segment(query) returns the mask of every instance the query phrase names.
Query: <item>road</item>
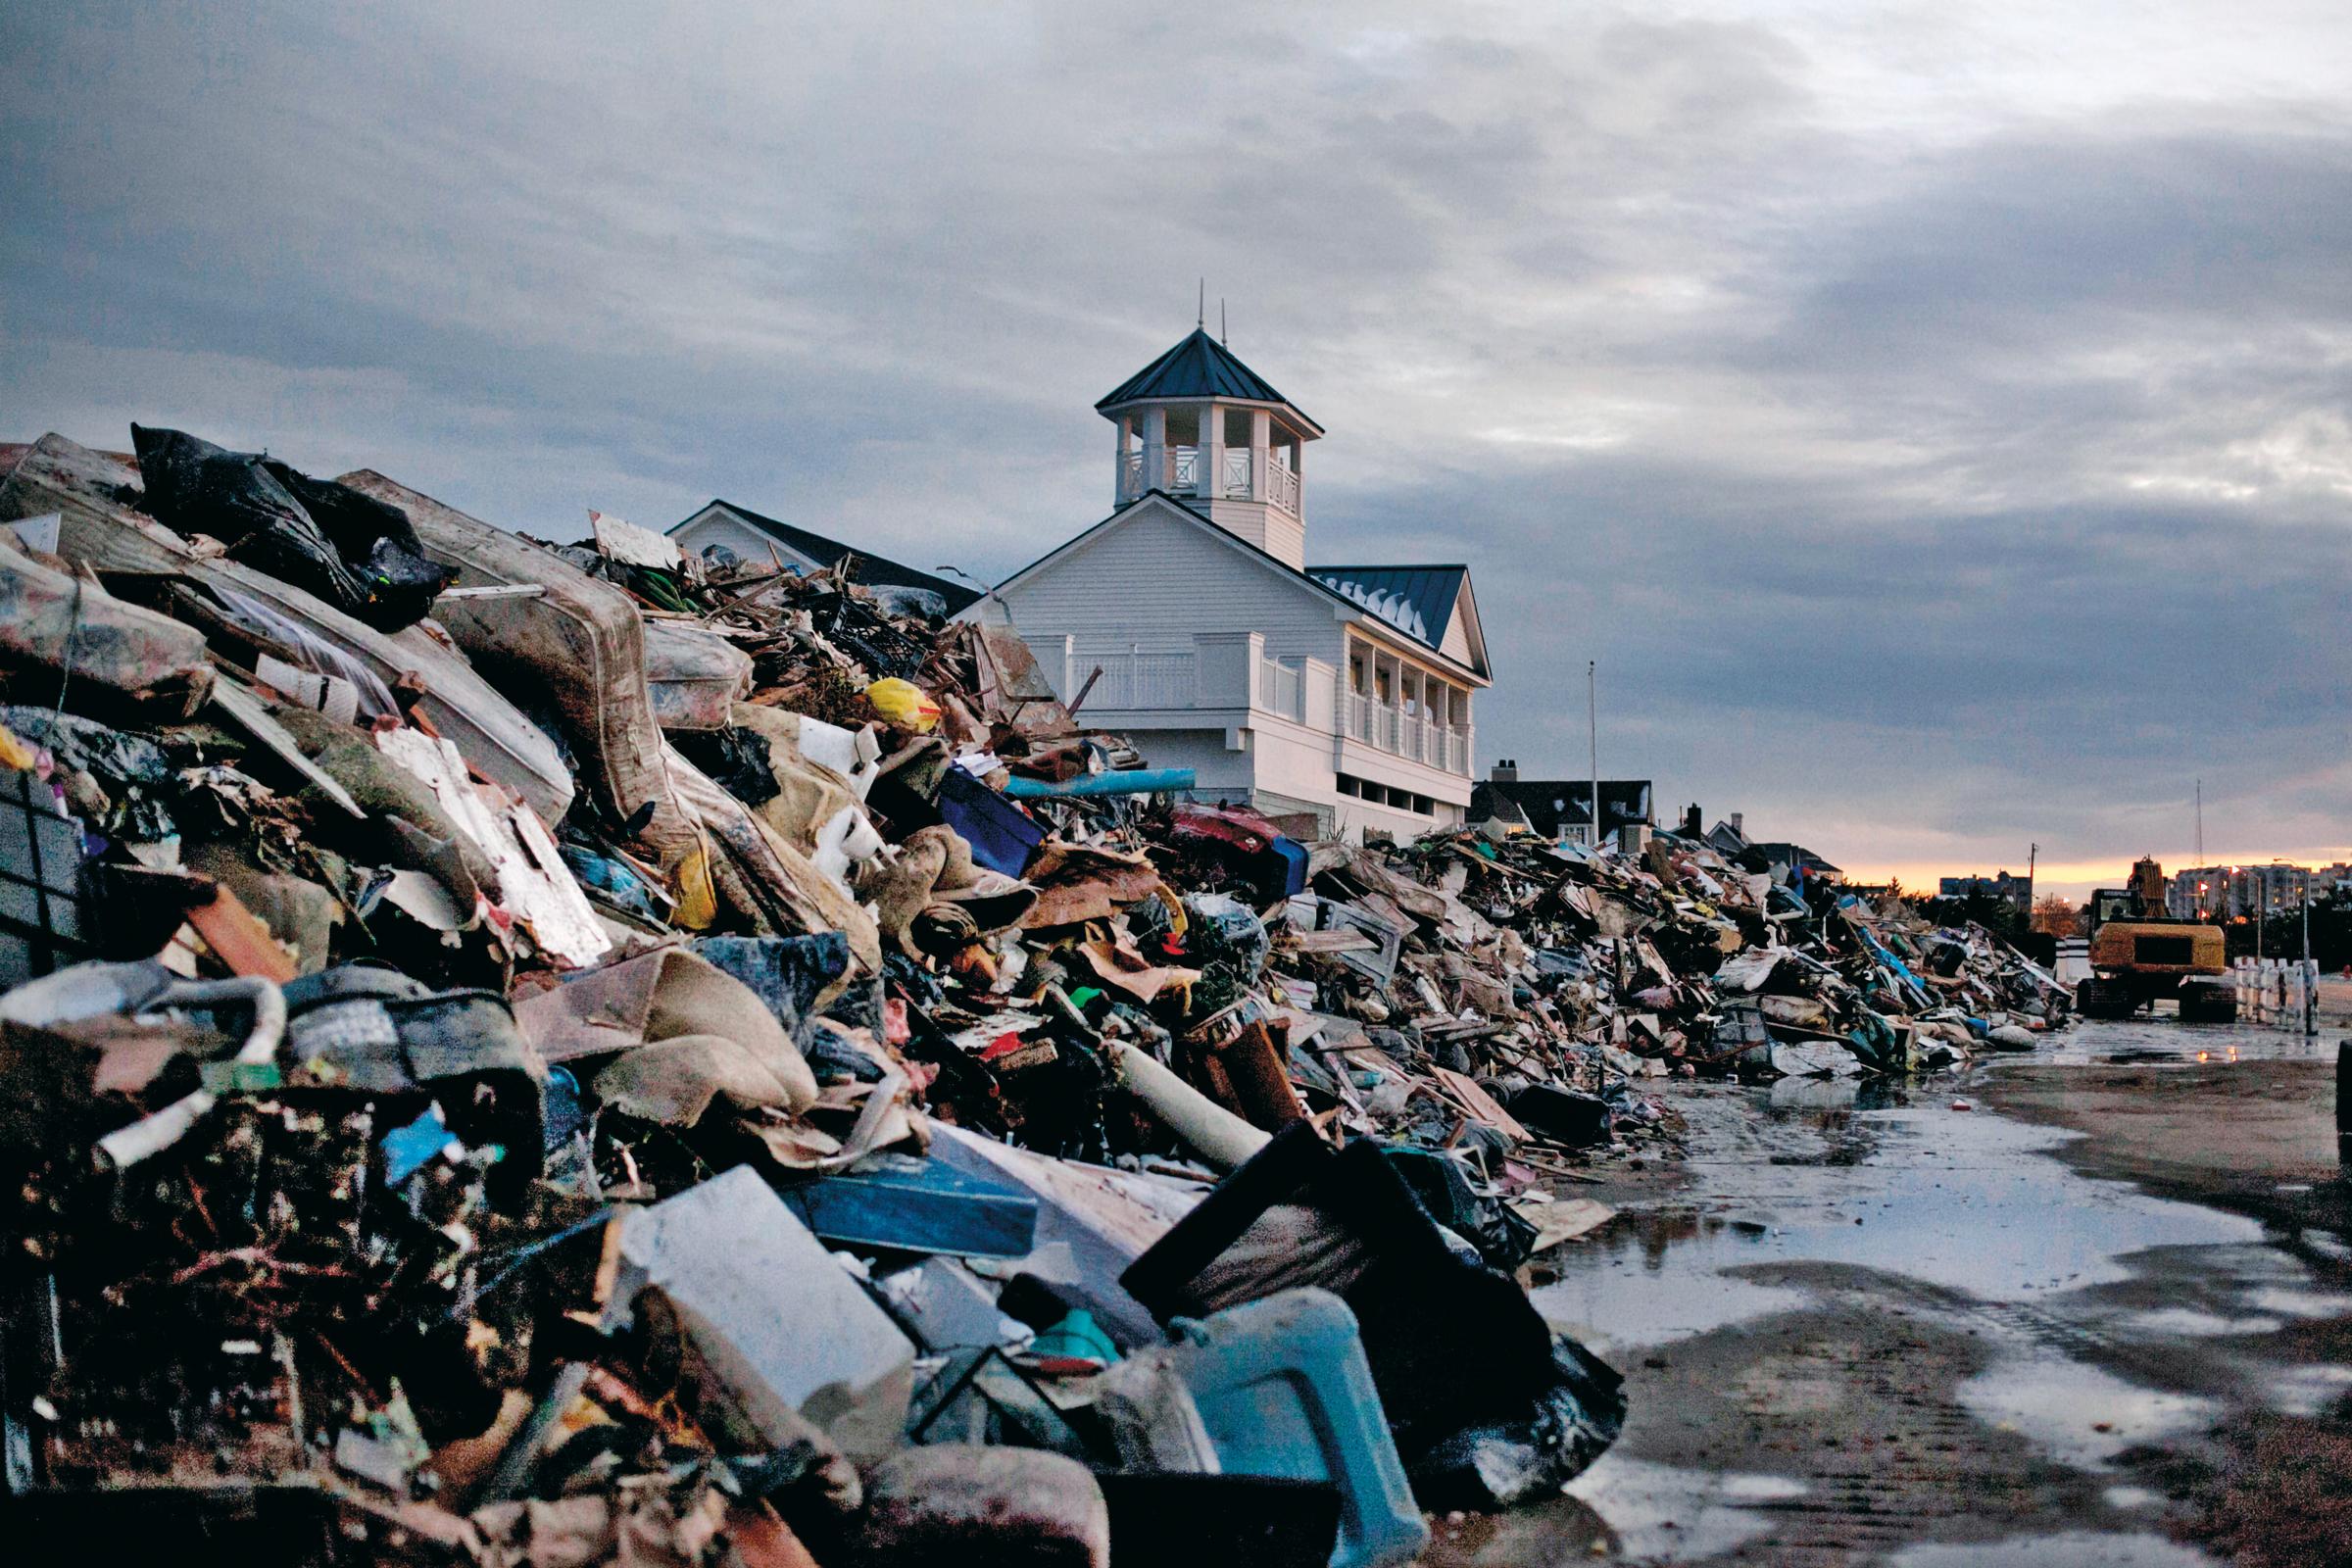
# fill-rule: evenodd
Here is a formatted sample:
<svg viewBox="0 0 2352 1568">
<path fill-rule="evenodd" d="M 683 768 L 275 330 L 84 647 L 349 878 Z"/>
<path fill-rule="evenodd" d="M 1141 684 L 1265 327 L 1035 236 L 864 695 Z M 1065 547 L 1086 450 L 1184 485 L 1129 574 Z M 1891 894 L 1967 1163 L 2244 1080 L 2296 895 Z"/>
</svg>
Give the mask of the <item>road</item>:
<svg viewBox="0 0 2352 1568">
<path fill-rule="evenodd" d="M 2352 1562 L 2352 1201 L 2334 1166 L 2332 1036 L 2308 1042 L 2262 1026 L 2183 1026 L 2168 1021 L 2082 1024 L 2035 1051 L 1903 1087 L 1787 1081 L 1768 1089 L 1683 1083 L 1668 1091 L 1691 1127 L 1688 1161 L 1587 1191 L 1622 1210 L 1608 1226 L 1546 1255 L 1538 1305 L 1628 1374 L 1632 1412 L 1622 1441 L 1553 1506 L 1442 1528 L 1430 1564 L 1623 1561 L 1970 1568 Z"/>
</svg>

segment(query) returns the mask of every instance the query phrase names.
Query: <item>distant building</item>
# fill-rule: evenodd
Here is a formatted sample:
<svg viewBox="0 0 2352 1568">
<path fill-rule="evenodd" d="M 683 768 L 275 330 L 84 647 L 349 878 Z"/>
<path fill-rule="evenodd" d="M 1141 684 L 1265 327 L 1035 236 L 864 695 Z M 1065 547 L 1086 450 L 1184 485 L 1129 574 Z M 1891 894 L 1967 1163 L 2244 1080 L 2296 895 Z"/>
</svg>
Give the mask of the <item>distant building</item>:
<svg viewBox="0 0 2352 1568">
<path fill-rule="evenodd" d="M 1549 840 L 1592 845 L 1592 780 L 1522 780 L 1515 760 L 1499 760 L 1492 766 L 1490 778 L 1473 785 L 1467 819 L 1475 825 L 1494 820 Z M 1599 784 L 1601 830 L 1605 836 L 1631 825 L 1654 826 L 1652 783 L 1647 780 L 1603 780 Z"/>
<path fill-rule="evenodd" d="M 891 587 L 918 590 L 936 595 L 941 604 L 932 612 L 943 616 L 953 616 L 982 597 L 975 589 L 900 564 L 863 549 L 819 535 L 716 498 L 666 532 L 690 555 L 699 555 L 706 547 L 718 544 L 748 563 L 777 562 L 788 569 L 807 574 L 836 567 L 846 556 L 858 557 L 852 580 L 869 587 Z"/>
<path fill-rule="evenodd" d="M 2022 911 L 2030 912 L 2033 905 L 2033 878 L 2013 876 L 2004 869 L 1991 876 L 1948 876 L 1939 879 L 1938 897 L 1959 899 L 1982 897 L 2003 902 Z"/>
<path fill-rule="evenodd" d="M 1836 885 L 1843 882 L 1843 870 L 1804 847 L 1788 842 L 1759 842 L 1748 846 L 1763 856 L 1772 869 L 1802 870 L 1807 880 Z"/>
<path fill-rule="evenodd" d="M 2305 867 L 2280 860 L 2266 864 L 2198 866 L 2184 869 L 2167 879 L 2166 900 L 2168 912 L 2177 918 L 2230 920 L 2289 913 L 2352 882 L 2352 864 L 2338 862 L 2323 867 Z"/>
</svg>

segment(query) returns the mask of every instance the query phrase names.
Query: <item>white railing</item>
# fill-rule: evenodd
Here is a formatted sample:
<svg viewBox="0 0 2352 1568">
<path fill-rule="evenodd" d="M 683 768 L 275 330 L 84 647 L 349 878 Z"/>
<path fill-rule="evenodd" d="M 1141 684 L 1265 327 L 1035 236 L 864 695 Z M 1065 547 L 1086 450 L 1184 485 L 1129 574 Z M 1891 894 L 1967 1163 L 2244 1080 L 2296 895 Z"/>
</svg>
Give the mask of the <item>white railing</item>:
<svg viewBox="0 0 2352 1568">
<path fill-rule="evenodd" d="M 1273 657 L 1261 660 L 1260 701 L 1263 707 L 1272 711 L 1295 720 L 1304 721 L 1303 682 L 1303 668 L 1287 664 Z"/>
<path fill-rule="evenodd" d="M 1223 457 L 1223 470 L 1214 494 L 1223 499 L 1267 501 L 1297 516 L 1299 513 L 1299 475 L 1270 459 L 1263 466 L 1263 484 L 1259 484 L 1253 450 L 1247 448 L 1226 448 Z M 1145 449 L 1132 450 L 1119 455 L 1118 493 L 1122 502 L 1138 498 L 1156 483 L 1166 493 L 1178 495 L 1205 495 L 1200 448 L 1190 446 L 1163 447 L 1160 472 L 1155 476 L 1148 471 Z"/>
<path fill-rule="evenodd" d="M 1299 515 L 1299 476 L 1284 466 L 1270 462 L 1267 466 L 1268 493 L 1264 498 L 1294 515 Z"/>
<path fill-rule="evenodd" d="M 1342 693 L 1339 705 L 1340 734 L 1385 752 L 1451 773 L 1468 776 L 1472 734 L 1468 728 L 1452 728 L 1404 712 L 1395 705 L 1384 704 L 1360 694 Z"/>
<path fill-rule="evenodd" d="M 1072 662 L 1072 678 L 1082 686 L 1097 665 L 1102 670 L 1086 699 L 1084 710 L 1115 709 L 1136 710 L 1189 709 L 1195 705 L 1195 655 L 1187 653 L 1161 654 L 1134 651 L 1092 654 L 1081 652 Z"/>
<path fill-rule="evenodd" d="M 1228 448 L 1225 453 L 1222 496 L 1229 499 L 1253 499 L 1251 476 L 1251 450 L 1247 448 Z"/>
</svg>

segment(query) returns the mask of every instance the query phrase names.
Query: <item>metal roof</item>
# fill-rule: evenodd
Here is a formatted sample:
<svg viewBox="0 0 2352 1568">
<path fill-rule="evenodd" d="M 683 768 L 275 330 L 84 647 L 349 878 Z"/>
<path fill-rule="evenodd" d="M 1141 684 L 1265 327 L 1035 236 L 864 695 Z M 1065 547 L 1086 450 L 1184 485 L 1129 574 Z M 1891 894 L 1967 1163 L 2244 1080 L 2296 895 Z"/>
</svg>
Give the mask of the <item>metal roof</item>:
<svg viewBox="0 0 2352 1568">
<path fill-rule="evenodd" d="M 1468 568 L 1461 564 L 1386 566 L 1316 565 L 1305 568 L 1308 575 L 1408 635 L 1434 649 L 1441 647 Z"/>
<path fill-rule="evenodd" d="M 1098 411 L 1142 400 L 1211 398 L 1284 405 L 1319 436 L 1323 428 L 1202 329 L 1198 329 L 1096 404 Z"/>
<path fill-rule="evenodd" d="M 672 534 L 709 511 L 711 506 L 721 507 L 829 570 L 845 557 L 855 554 L 859 562 L 855 580 L 865 585 L 886 585 L 926 589 L 942 595 L 951 617 L 982 597 L 977 590 L 900 564 L 869 551 L 801 529 L 720 498 L 715 499 L 667 531 Z"/>
</svg>

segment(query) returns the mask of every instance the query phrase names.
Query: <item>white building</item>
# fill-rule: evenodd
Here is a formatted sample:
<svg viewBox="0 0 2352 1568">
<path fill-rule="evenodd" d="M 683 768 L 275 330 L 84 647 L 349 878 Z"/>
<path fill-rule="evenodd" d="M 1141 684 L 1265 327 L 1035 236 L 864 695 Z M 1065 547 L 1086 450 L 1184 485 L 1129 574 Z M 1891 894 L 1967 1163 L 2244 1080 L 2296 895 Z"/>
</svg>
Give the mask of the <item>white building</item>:
<svg viewBox="0 0 2352 1568">
<path fill-rule="evenodd" d="M 1357 838 L 1368 827 L 1404 837 L 1464 818 L 1471 796 L 1474 693 L 1492 684 L 1486 649 L 1466 565 L 1307 565 L 1301 450 L 1323 430 L 1206 333 L 1196 331 L 1096 406 L 1116 426 L 1114 513 L 1011 577 L 964 616 L 1009 614 L 1056 690 L 1094 724 L 1130 735 L 1155 767 L 1193 767 L 1200 799 L 1246 802 L 1268 813 L 1316 812 L 1325 831 Z"/>
<path fill-rule="evenodd" d="M 666 531 L 688 554 L 698 554 L 710 545 L 720 546 L 751 563 L 769 561 L 781 568 L 804 574 L 835 568 L 848 557 L 857 557 L 852 571 L 855 581 L 869 587 L 914 590 L 914 598 L 901 597 L 901 608 L 918 608 L 943 615 L 955 614 L 980 597 L 973 589 L 782 521 L 722 499 L 715 499 Z"/>
</svg>

